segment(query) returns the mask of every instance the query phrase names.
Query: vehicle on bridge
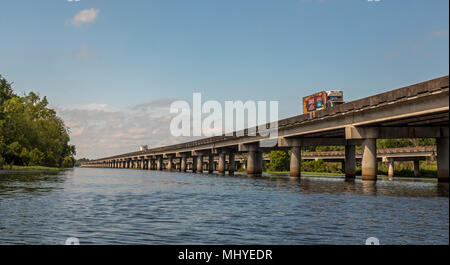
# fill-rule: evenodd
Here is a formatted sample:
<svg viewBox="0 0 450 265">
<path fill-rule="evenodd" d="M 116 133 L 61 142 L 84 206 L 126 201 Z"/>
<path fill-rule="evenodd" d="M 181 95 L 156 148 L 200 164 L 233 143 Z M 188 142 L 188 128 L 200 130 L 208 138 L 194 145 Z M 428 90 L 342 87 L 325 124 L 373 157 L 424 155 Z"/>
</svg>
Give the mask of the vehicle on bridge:
<svg viewBox="0 0 450 265">
<path fill-rule="evenodd" d="M 344 103 L 343 96 L 343 92 L 341 91 L 323 91 L 303 98 L 303 113 L 306 113 L 315 111 L 342 104 Z"/>
</svg>

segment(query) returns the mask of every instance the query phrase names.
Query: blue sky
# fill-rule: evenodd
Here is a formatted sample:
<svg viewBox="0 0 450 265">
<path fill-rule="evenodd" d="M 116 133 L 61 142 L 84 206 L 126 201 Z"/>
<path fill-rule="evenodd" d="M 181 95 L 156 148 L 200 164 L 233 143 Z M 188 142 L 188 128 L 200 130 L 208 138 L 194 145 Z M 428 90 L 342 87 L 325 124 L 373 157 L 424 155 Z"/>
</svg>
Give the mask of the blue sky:
<svg viewBox="0 0 450 265">
<path fill-rule="evenodd" d="M 420 1 L 406 1 L 382 0 L 378 2 L 363 0 L 313 0 L 257 1 L 209 0 L 151 1 L 81 0 L 77 2 L 58 0 L 25 1 L 0 0 L 0 74 L 12 81 L 17 92 L 35 91 L 47 96 L 52 105 L 56 106 L 71 128 L 79 129 L 76 119 L 88 119 L 82 116 L 75 118 L 72 111 L 128 112 L 137 105 L 153 102 L 162 102 L 166 99 L 192 99 L 192 92 L 202 92 L 204 99 L 227 100 L 280 100 L 280 118 L 301 114 L 301 97 L 320 90 L 339 89 L 344 91 L 344 98 L 348 101 L 449 74 L 449 4 L 448 0 Z M 100 156 L 100 147 L 92 147 L 92 151 L 87 151 L 86 135 L 75 133 L 74 141 L 83 156 Z M 144 138 L 132 140 L 106 152 L 134 150 L 136 145 L 152 139 Z M 76 17 L 82 10 L 88 10 L 87 17 Z M 84 131 L 93 124 L 85 124 Z"/>
</svg>

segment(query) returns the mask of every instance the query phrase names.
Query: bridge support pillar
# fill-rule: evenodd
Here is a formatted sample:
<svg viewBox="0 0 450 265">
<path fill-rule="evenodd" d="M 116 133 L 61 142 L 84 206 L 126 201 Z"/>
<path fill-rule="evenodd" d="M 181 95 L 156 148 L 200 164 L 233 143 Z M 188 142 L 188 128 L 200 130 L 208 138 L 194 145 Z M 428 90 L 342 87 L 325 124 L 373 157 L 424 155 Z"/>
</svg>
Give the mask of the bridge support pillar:
<svg viewBox="0 0 450 265">
<path fill-rule="evenodd" d="M 149 158 L 149 170 L 155 170 L 156 166 L 156 161 L 153 160 L 155 159 Z"/>
<path fill-rule="evenodd" d="M 250 176 L 260 176 L 262 173 L 262 152 L 255 146 L 249 146 L 249 150 L 247 154 L 247 175 Z"/>
<path fill-rule="evenodd" d="M 420 177 L 420 161 L 418 160 L 414 160 L 414 176 L 416 177 Z"/>
<path fill-rule="evenodd" d="M 182 157 L 181 155 L 180 162 L 180 171 L 182 172 L 186 172 L 187 166 L 187 159 L 185 155 L 183 155 Z"/>
<path fill-rule="evenodd" d="M 197 158 L 197 173 L 203 173 L 203 155 L 198 155 Z"/>
<path fill-rule="evenodd" d="M 263 153 L 262 151 L 258 151 L 257 153 L 256 151 L 256 157 L 257 163 L 256 167 L 257 171 L 256 171 L 258 176 L 261 176 L 263 171 Z"/>
<path fill-rule="evenodd" d="M 364 139 L 362 143 L 362 149 L 363 153 L 362 162 L 362 179 L 365 180 L 370 180 L 374 181 L 377 180 L 377 160 L 376 139 L 374 138 L 370 138 L 368 139 Z"/>
<path fill-rule="evenodd" d="M 299 178 L 301 175 L 301 150 L 300 146 L 292 146 L 290 152 L 290 177 L 295 178 Z"/>
<path fill-rule="evenodd" d="M 209 156 L 208 169 L 208 173 L 210 174 L 214 173 L 214 154 L 210 154 Z"/>
<path fill-rule="evenodd" d="M 355 178 L 356 174 L 356 164 L 355 149 L 355 145 L 346 145 L 345 148 L 345 178 L 350 179 L 351 179 Z"/>
<path fill-rule="evenodd" d="M 157 157 L 156 160 L 156 170 L 160 171 L 163 170 L 163 164 L 162 157 Z"/>
<path fill-rule="evenodd" d="M 226 161 L 225 154 L 226 156 L 225 152 L 221 151 L 219 154 L 219 158 L 218 169 L 219 174 L 225 174 L 225 165 Z"/>
<path fill-rule="evenodd" d="M 235 158 L 235 154 L 232 152 L 230 152 L 229 155 L 229 175 L 234 175 L 234 173 L 236 169 Z"/>
<path fill-rule="evenodd" d="M 168 156 L 167 170 L 170 171 L 174 170 L 173 169 L 173 158 L 172 156 Z"/>
<path fill-rule="evenodd" d="M 389 158 L 388 161 L 388 176 L 390 177 L 394 177 L 394 160 L 391 158 Z"/>
<path fill-rule="evenodd" d="M 438 181 L 441 182 L 449 182 L 449 137 L 441 137 L 436 139 L 437 149 L 437 155 Z"/>
<path fill-rule="evenodd" d="M 197 156 L 192 156 L 192 172 L 195 173 L 197 172 L 197 164 L 198 160 Z"/>
</svg>

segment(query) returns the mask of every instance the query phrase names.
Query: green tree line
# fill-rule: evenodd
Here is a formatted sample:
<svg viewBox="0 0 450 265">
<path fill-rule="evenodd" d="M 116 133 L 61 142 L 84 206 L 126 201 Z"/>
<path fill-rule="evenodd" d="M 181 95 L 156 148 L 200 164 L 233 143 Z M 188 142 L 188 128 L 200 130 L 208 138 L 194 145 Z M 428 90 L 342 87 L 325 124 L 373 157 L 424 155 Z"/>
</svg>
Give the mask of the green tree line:
<svg viewBox="0 0 450 265">
<path fill-rule="evenodd" d="M 46 97 L 41 98 L 35 93 L 31 91 L 28 95 L 20 96 L 15 94 L 10 83 L 0 75 L 0 170 L 5 165 L 63 167 L 73 167 L 75 161 L 74 156 L 76 152 L 74 146 L 69 144 L 69 131 L 62 120 L 56 114 L 55 110 L 48 107 L 48 102 Z"/>
<path fill-rule="evenodd" d="M 381 149 L 384 148 L 417 147 L 420 146 L 434 146 L 436 143 L 434 138 L 415 138 L 411 139 L 377 139 L 377 148 Z M 274 171 L 288 171 L 290 166 L 290 156 L 288 151 L 271 151 L 269 154 L 270 161 L 269 170 Z M 344 151 L 346 147 L 342 146 L 319 146 L 315 147 L 306 147 L 305 152 L 315 152 L 338 151 Z M 314 167 L 318 168 L 323 167 L 323 161 L 305 161 L 303 166 L 311 166 L 307 168 L 310 170 L 319 170 Z M 361 146 L 356 146 L 357 149 L 361 149 Z"/>
</svg>

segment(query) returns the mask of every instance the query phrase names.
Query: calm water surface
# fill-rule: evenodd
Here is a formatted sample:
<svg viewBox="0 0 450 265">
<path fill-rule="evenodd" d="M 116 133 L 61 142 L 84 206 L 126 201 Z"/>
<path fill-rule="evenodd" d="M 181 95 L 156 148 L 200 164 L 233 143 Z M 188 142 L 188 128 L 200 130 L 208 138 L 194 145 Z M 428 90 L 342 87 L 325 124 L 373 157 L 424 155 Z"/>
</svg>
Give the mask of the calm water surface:
<svg viewBox="0 0 450 265">
<path fill-rule="evenodd" d="M 115 169 L 97 169 L 77 168 L 73 170 L 56 173 L 0 173 L 0 244 L 64 244 L 66 238 L 74 236 L 80 239 L 81 244 L 358 244 L 363 244 L 368 237 L 378 237 L 382 244 L 449 244 L 449 209 L 448 184 L 438 184 L 432 180 L 382 180 L 375 183 L 358 180 L 347 182 L 337 177 L 304 177 L 300 180 L 293 180 L 286 176 L 265 176 L 261 178 L 251 178 L 241 175 L 233 177 L 203 174 L 177 173 Z"/>
</svg>

